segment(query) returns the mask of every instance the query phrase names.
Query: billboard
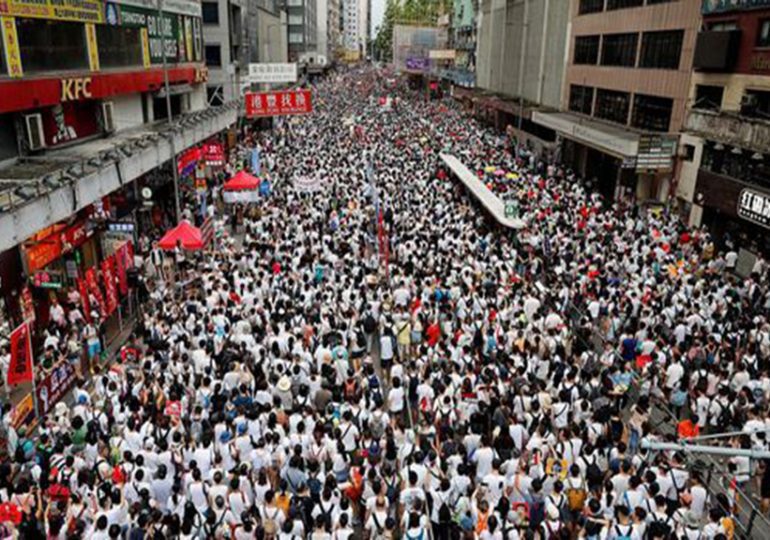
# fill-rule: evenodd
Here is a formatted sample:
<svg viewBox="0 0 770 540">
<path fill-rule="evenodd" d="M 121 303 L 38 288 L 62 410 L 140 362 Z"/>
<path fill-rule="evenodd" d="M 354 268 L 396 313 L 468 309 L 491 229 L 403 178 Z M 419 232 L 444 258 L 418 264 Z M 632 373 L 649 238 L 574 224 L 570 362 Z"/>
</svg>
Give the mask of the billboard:
<svg viewBox="0 0 770 540">
<path fill-rule="evenodd" d="M 297 81 L 297 63 L 249 63 L 248 79 L 250 83 L 292 83 Z"/>
<path fill-rule="evenodd" d="M 427 72 L 433 67 L 430 60 L 432 51 L 440 51 L 447 50 L 448 37 L 446 28 L 419 26 L 395 25 L 393 29 L 393 61 L 395 69 L 399 71 L 420 72 Z"/>
<path fill-rule="evenodd" d="M 272 116 L 306 114 L 312 112 L 311 90 L 293 90 L 291 91 L 268 92 L 258 93 L 248 93 L 245 95 L 246 109 L 246 115 L 250 118 Z"/>
</svg>

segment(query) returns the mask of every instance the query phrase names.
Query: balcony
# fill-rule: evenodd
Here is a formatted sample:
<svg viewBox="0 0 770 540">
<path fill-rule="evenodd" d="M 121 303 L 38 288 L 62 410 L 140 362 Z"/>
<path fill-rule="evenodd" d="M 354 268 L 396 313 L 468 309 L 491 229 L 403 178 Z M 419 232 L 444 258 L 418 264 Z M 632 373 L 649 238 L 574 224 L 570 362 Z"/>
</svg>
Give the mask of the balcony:
<svg viewBox="0 0 770 540">
<path fill-rule="evenodd" d="M 770 152 L 770 120 L 742 116 L 736 112 L 716 111 L 691 109 L 686 117 L 684 129 L 707 139 L 763 153 Z"/>
<path fill-rule="evenodd" d="M 693 62 L 693 66 L 696 71 L 733 72 L 738 56 L 741 34 L 741 30 L 732 30 L 730 31 L 702 31 L 698 33 Z"/>
</svg>

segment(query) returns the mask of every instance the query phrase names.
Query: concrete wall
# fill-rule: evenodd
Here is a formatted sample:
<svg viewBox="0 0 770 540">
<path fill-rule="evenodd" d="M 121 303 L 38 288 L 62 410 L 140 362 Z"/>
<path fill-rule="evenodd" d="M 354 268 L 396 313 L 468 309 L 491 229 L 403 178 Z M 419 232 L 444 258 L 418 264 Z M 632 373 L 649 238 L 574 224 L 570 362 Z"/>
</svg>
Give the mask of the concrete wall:
<svg viewBox="0 0 770 540">
<path fill-rule="evenodd" d="M 223 100 L 228 101 L 234 99 L 237 95 L 237 83 L 234 72 L 230 67 L 233 60 L 230 55 L 229 36 L 230 31 L 228 7 L 229 3 L 225 0 L 218 0 L 219 24 L 203 24 L 203 37 L 204 45 L 219 45 L 221 53 L 221 67 L 209 66 L 209 78 L 207 87 L 221 86 L 223 91 Z"/>
<path fill-rule="evenodd" d="M 118 95 L 112 98 L 113 106 L 113 115 L 116 127 L 116 131 L 132 128 L 143 124 L 143 112 L 142 105 L 143 95 L 139 93 L 134 94 Z"/>
<path fill-rule="evenodd" d="M 564 72 L 567 29 L 569 21 L 569 0 L 483 0 L 481 6 L 477 76 L 477 87 L 512 96 L 518 96 L 520 92 L 527 101 L 555 108 L 559 108 L 562 91 L 562 77 Z M 521 67 L 522 45 L 524 54 L 523 71 Z M 523 74 L 521 84 L 519 80 L 520 70 Z"/>
</svg>

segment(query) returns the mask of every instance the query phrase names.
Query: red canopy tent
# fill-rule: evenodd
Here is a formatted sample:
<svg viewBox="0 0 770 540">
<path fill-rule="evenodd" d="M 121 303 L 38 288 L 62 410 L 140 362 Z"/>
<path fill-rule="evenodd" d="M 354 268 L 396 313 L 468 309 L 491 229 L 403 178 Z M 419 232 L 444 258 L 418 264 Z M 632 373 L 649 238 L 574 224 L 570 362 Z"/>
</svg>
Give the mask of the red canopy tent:
<svg viewBox="0 0 770 540">
<path fill-rule="evenodd" d="M 249 174 L 244 171 L 240 171 L 225 183 L 223 187 L 224 191 L 232 191 L 255 190 L 259 189 L 260 185 L 260 179 Z"/>
<path fill-rule="evenodd" d="M 198 250 L 204 247 L 203 237 L 200 229 L 194 226 L 188 220 L 183 220 L 175 227 L 167 232 L 158 243 L 160 248 L 166 250 L 171 250 L 175 248 L 178 241 L 181 241 L 182 248 L 188 250 Z"/>
</svg>

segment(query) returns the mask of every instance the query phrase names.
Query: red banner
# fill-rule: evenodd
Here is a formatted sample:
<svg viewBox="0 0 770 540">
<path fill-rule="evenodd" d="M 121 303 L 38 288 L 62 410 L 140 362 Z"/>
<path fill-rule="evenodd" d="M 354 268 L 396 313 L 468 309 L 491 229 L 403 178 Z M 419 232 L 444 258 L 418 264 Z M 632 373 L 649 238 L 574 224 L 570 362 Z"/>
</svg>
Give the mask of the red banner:
<svg viewBox="0 0 770 540">
<path fill-rule="evenodd" d="M 104 298 L 98 285 L 95 267 L 88 268 L 85 273 L 85 277 L 89 292 L 95 296 L 98 305 L 99 311 L 102 316 L 105 316 L 105 311 Z"/>
<path fill-rule="evenodd" d="M 286 91 L 255 93 L 245 93 L 246 113 L 248 118 L 282 115 L 289 115 L 306 114 L 312 112 L 311 90 L 295 90 L 293 91 Z"/>
<path fill-rule="evenodd" d="M 126 269 L 127 267 L 127 256 L 128 252 L 127 243 L 125 243 L 116 251 L 115 257 L 119 290 L 124 297 L 128 292 L 128 286 Z"/>
<path fill-rule="evenodd" d="M 102 261 L 101 268 L 105 291 L 106 311 L 106 316 L 111 315 L 117 307 L 118 303 L 118 297 L 115 279 L 115 272 L 114 268 L 115 264 L 115 256 L 114 254 Z"/>
<path fill-rule="evenodd" d="M 85 279 L 79 278 L 77 279 L 78 289 L 81 299 L 81 303 L 85 320 L 89 323 L 91 322 L 90 309 L 90 304 L 87 285 Z"/>
<path fill-rule="evenodd" d="M 11 356 L 8 371 L 8 385 L 11 386 L 24 382 L 32 381 L 33 376 L 32 371 L 32 353 L 30 336 L 28 323 L 24 322 L 11 333 L 10 341 L 11 349 Z"/>
</svg>

